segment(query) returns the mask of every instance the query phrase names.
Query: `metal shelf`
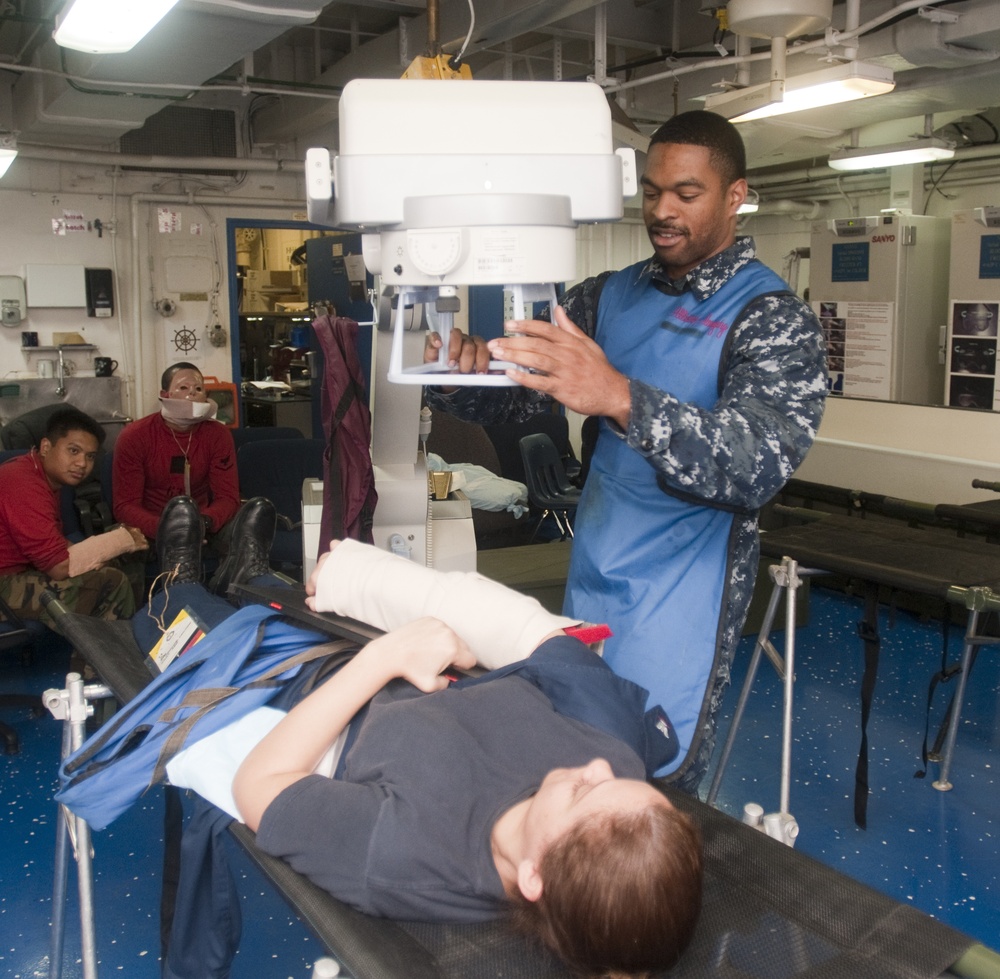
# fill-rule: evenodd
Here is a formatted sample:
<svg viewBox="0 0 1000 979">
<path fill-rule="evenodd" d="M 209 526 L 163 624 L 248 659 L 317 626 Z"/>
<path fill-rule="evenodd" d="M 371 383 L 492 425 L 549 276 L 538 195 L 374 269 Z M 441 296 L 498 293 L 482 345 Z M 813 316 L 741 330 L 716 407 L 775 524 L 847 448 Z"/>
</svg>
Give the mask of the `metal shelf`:
<svg viewBox="0 0 1000 979">
<path fill-rule="evenodd" d="M 70 345 L 21 347 L 22 352 L 30 353 L 35 352 L 57 352 L 62 350 L 63 352 L 97 350 L 98 346 L 94 344 L 70 344 Z"/>
</svg>

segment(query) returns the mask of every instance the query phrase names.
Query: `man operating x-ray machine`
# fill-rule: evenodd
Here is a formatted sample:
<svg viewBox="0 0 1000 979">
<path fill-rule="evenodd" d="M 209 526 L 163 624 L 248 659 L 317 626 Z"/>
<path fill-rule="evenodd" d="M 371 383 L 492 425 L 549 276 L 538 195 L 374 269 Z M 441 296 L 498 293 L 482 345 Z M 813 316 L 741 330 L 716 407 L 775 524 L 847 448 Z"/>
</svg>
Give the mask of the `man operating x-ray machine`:
<svg viewBox="0 0 1000 979">
<path fill-rule="evenodd" d="M 423 330 L 429 326 L 447 338 L 460 310 L 463 286 L 502 285 L 511 295 L 514 319 L 529 318 L 532 301 L 556 301 L 556 284 L 576 277 L 576 226 L 581 223 L 619 220 L 625 199 L 637 190 L 634 150 L 613 150 L 611 113 L 603 90 L 593 83 L 357 79 L 345 86 L 339 109 L 339 153 L 334 159 L 326 149 L 309 149 L 305 160 L 309 219 L 314 223 L 362 231 L 364 263 L 392 300 L 376 318 L 381 326 L 375 345 L 372 453 L 379 499 L 374 526 L 375 544 L 431 566 L 475 569 L 475 542 L 468 519 L 463 543 L 456 542 L 431 514 L 425 461 L 417 452 L 422 384 L 512 385 L 503 372 L 510 365 L 493 362 L 487 375 L 460 375 L 449 372 L 445 343 L 437 363 L 422 364 Z"/>
</svg>

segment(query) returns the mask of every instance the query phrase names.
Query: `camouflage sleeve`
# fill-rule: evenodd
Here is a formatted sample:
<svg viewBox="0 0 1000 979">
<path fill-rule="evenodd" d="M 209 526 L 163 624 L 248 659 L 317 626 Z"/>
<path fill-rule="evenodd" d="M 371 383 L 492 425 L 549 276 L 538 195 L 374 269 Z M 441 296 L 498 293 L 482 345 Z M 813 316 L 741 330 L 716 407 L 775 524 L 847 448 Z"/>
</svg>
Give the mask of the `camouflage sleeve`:
<svg viewBox="0 0 1000 979">
<path fill-rule="evenodd" d="M 801 462 L 816 436 L 827 392 L 824 347 L 818 320 L 799 298 L 780 294 L 761 297 L 733 328 L 724 361 L 721 398 L 708 410 L 683 402 L 643 382 L 631 379 L 632 413 L 626 437 L 628 444 L 651 463 L 666 491 L 715 505 L 751 510 L 759 508 L 776 493 Z"/>
<path fill-rule="evenodd" d="M 480 387 L 470 386 L 461 388 L 450 394 L 443 393 L 439 388 L 428 387 L 425 392 L 427 404 L 432 408 L 445 411 L 463 420 L 484 424 L 505 421 L 517 422 L 525 420 L 550 407 L 553 399 L 543 393 L 520 387 Z M 609 271 L 583 281 L 566 292 L 560 302 L 570 319 L 591 338 L 595 334 L 598 302 L 603 282 L 613 273 Z M 547 310 L 540 318 L 549 321 L 550 316 Z"/>
</svg>

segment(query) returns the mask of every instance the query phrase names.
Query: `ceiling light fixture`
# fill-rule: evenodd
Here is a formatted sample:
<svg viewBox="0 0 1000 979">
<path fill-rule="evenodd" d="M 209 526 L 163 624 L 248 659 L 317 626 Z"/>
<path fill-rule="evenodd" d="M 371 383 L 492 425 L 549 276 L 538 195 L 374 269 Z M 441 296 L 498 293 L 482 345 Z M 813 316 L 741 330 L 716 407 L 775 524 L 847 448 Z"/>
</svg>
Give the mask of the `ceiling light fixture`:
<svg viewBox="0 0 1000 979">
<path fill-rule="evenodd" d="M 892 70 L 878 65 L 857 61 L 850 61 L 785 79 L 773 79 L 769 82 L 706 97 L 704 108 L 726 117 L 735 123 L 838 104 L 892 91 L 895 83 Z"/>
<path fill-rule="evenodd" d="M 0 134 L 0 178 L 2 178 L 16 158 L 18 151 L 16 137 L 12 134 Z"/>
<path fill-rule="evenodd" d="M 834 169 L 844 171 L 855 171 L 871 169 L 877 169 L 910 164 L 920 164 L 951 159 L 955 154 L 954 144 L 939 137 L 931 137 L 872 147 L 849 147 L 831 154 L 827 164 Z"/>
<path fill-rule="evenodd" d="M 121 53 L 131 50 L 166 14 L 179 0 L 72 0 L 57 21 L 57 27 L 53 35 L 55 41 L 60 46 L 90 53 Z"/>
</svg>

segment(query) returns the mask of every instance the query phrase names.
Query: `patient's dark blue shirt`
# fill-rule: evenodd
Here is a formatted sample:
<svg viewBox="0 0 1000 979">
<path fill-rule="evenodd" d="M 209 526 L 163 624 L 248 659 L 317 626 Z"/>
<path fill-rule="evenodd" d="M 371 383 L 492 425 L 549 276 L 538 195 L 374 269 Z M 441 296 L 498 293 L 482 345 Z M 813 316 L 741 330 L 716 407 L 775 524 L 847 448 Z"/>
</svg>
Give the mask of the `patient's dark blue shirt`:
<svg viewBox="0 0 1000 979">
<path fill-rule="evenodd" d="M 306 777 L 283 791 L 265 811 L 256 838 L 262 850 L 285 859 L 327 892 L 363 911 L 396 919 L 471 922 L 494 918 L 502 909 L 505 895 L 491 856 L 490 833 L 499 815 L 533 793 L 550 769 L 584 765 L 598 756 L 608 760 L 617 776 L 643 779 L 647 771 L 641 758 L 621 740 L 587 724 L 562 715 L 536 685 L 515 674 L 426 695 L 399 681 L 380 693 L 373 701 L 345 761 L 342 778 Z"/>
</svg>

